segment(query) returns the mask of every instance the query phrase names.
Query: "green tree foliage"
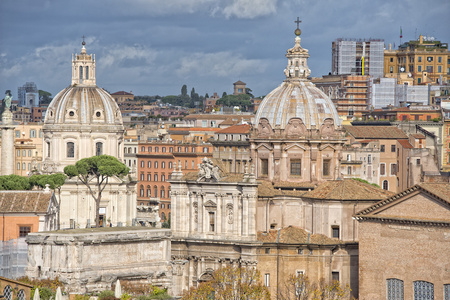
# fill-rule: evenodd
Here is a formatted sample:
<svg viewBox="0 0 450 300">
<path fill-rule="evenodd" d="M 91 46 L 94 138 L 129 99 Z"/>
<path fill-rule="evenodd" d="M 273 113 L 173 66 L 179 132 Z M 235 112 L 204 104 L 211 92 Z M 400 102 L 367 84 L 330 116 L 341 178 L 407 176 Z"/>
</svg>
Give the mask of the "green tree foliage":
<svg viewBox="0 0 450 300">
<path fill-rule="evenodd" d="M 183 97 L 187 97 L 187 86 L 185 85 L 183 85 L 181 89 L 181 96 Z"/>
<path fill-rule="evenodd" d="M 246 88 L 245 90 L 246 94 L 250 96 L 252 98 L 254 98 L 254 94 L 253 96 L 252 91 L 250 88 Z"/>
<path fill-rule="evenodd" d="M 98 228 L 100 203 L 101 201 L 103 191 L 107 185 L 110 177 L 116 176 L 120 178 L 128 174 L 129 168 L 127 167 L 115 157 L 106 155 L 102 155 L 81 159 L 74 165 L 69 165 L 64 168 L 64 172 L 69 178 L 76 177 L 88 188 L 91 195 L 94 199 L 96 203 L 96 220 L 95 218 L 96 225 Z"/>
<path fill-rule="evenodd" d="M 201 300 L 214 299 L 219 300 L 262 299 L 270 300 L 270 294 L 268 288 L 262 284 L 259 271 L 251 267 L 236 267 L 228 266 L 217 270 L 212 275 L 212 280 L 202 283 L 196 288 L 191 288 L 189 291 L 185 292 L 182 298 L 184 300 L 192 300 L 197 299 Z"/>
<path fill-rule="evenodd" d="M 208 98 L 209 98 L 209 94 L 207 92 L 204 97 L 205 99 Z"/>
<path fill-rule="evenodd" d="M 223 91 L 222 98 L 226 96 L 228 95 L 226 94 L 228 93 L 224 92 Z"/>
<path fill-rule="evenodd" d="M 374 183 L 371 183 L 366 180 L 359 178 L 351 178 L 354 180 L 368 184 L 369 184 L 376 187 L 381 188 L 378 184 Z"/>
<path fill-rule="evenodd" d="M 39 94 L 40 104 L 49 104 L 52 100 L 54 98 L 50 97 L 53 95 L 52 94 L 46 91 L 40 90 L 39 89 Z"/>
<path fill-rule="evenodd" d="M 29 178 L 17 175 L 3 175 L 5 176 L 0 176 L 0 190 L 31 190 L 33 186 L 30 182 Z"/>
<path fill-rule="evenodd" d="M 216 102 L 217 105 L 230 106 L 239 106 L 243 111 L 247 111 L 249 106 L 251 105 L 250 96 L 247 94 L 240 94 L 238 95 L 227 95 L 223 97 Z"/>
<path fill-rule="evenodd" d="M 330 283 L 326 283 L 323 279 L 318 282 L 312 282 L 305 274 L 291 275 L 289 278 L 280 288 L 277 299 L 284 300 L 332 300 L 349 299 L 351 290 L 348 285 L 343 286 L 337 281 L 333 281 Z"/>
</svg>

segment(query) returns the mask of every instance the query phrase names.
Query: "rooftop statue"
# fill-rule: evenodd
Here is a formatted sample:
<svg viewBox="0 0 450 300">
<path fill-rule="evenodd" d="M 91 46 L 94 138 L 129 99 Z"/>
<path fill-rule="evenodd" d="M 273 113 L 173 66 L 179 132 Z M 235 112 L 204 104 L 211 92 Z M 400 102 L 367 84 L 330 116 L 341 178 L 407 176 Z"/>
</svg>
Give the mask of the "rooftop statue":
<svg viewBox="0 0 450 300">
<path fill-rule="evenodd" d="M 206 157 L 202 159 L 202 163 L 198 165 L 199 167 L 198 177 L 197 181 L 201 181 L 203 180 L 208 182 L 212 179 L 216 180 L 214 181 L 219 181 L 220 179 L 219 168 L 218 166 L 214 166 L 211 160 L 211 159 L 206 158 Z"/>
</svg>

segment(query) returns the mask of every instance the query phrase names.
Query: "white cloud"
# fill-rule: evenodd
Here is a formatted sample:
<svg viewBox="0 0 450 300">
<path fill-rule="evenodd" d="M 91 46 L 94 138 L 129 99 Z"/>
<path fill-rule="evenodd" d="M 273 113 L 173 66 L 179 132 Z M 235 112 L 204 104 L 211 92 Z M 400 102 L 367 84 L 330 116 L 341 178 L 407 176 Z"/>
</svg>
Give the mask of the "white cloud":
<svg viewBox="0 0 450 300">
<path fill-rule="evenodd" d="M 253 19 L 258 17 L 272 14 L 276 13 L 277 7 L 277 0 L 233 0 L 231 4 L 227 6 L 223 9 L 223 13 L 227 19 L 233 17 L 247 19 Z"/>
<path fill-rule="evenodd" d="M 157 55 L 155 51 L 149 48 L 145 47 L 141 45 L 127 46 L 116 45 L 109 48 L 103 56 L 99 59 L 99 63 L 102 67 L 106 68 L 110 67 L 119 68 L 132 68 L 147 67 L 153 62 Z"/>
<path fill-rule="evenodd" d="M 182 58 L 180 62 L 180 66 L 175 73 L 180 76 L 215 76 L 220 77 L 235 76 L 240 76 L 246 74 L 252 74 L 264 71 L 266 66 L 261 60 L 253 59 L 247 59 L 243 58 L 239 55 L 229 52 L 219 52 L 217 53 L 195 53 Z"/>
</svg>

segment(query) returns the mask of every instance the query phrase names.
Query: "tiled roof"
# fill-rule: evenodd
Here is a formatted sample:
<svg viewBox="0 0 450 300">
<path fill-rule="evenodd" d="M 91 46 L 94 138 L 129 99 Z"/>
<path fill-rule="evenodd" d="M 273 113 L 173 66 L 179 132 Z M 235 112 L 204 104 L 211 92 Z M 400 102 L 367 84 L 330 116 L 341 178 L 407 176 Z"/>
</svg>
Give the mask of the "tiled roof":
<svg viewBox="0 0 450 300">
<path fill-rule="evenodd" d="M 393 195 L 393 193 L 369 184 L 352 179 L 346 179 L 342 180 L 326 181 L 313 190 L 306 193 L 301 197 L 305 198 L 328 200 L 381 200 Z"/>
<path fill-rule="evenodd" d="M 337 239 L 333 239 L 321 234 L 311 234 L 300 228 L 295 226 L 289 226 L 281 229 L 278 237 L 278 230 L 270 230 L 267 232 L 258 232 L 257 237 L 258 241 L 265 243 L 277 243 L 277 240 L 279 243 L 292 244 L 306 244 L 325 245 L 342 244 L 343 242 Z"/>
<path fill-rule="evenodd" d="M 238 81 L 234 83 L 234 85 L 239 84 L 240 85 L 245 84 L 243 85 L 247 84 L 239 80 Z"/>
<path fill-rule="evenodd" d="M 357 139 L 408 139 L 407 135 L 400 129 L 394 126 L 353 126 L 345 125 L 344 127 L 347 132 Z"/>
<path fill-rule="evenodd" d="M 409 142 L 408 140 L 404 140 L 402 139 L 397 141 L 402 145 L 403 148 L 410 149 L 414 148 Z"/>
<path fill-rule="evenodd" d="M 120 92 L 116 92 L 110 95 L 133 95 L 133 94 L 125 92 L 126 91 L 118 91 Z"/>
<path fill-rule="evenodd" d="M 283 182 L 279 182 L 272 184 L 272 182 L 264 180 L 260 180 L 258 187 L 258 196 L 263 197 L 286 196 L 291 196 L 298 197 L 302 196 L 306 191 L 301 189 L 304 185 L 297 183 L 291 183 L 287 184 Z M 306 187 L 311 187 L 312 184 L 308 182 L 309 183 L 305 183 Z M 283 189 L 283 187 L 289 187 L 292 189 Z"/>
<path fill-rule="evenodd" d="M 11 213 L 16 212 L 39 213 L 46 213 L 49 206 L 52 195 L 52 192 L 36 191 L 0 191 L 0 212 Z"/>
<path fill-rule="evenodd" d="M 415 134 L 411 134 L 411 136 L 417 139 L 425 139 L 425 136 L 423 134 L 417 133 Z"/>
<path fill-rule="evenodd" d="M 371 215 L 373 211 L 378 210 L 382 207 L 390 204 L 396 201 L 404 196 L 412 193 L 418 190 L 421 190 L 439 199 L 447 205 L 450 205 L 450 183 L 420 183 L 401 192 L 390 197 L 380 201 L 369 207 L 356 213 L 355 216 L 359 217 L 363 217 L 367 215 Z M 446 221 L 450 224 L 450 219 Z"/>
<path fill-rule="evenodd" d="M 240 124 L 242 125 L 234 125 L 221 130 L 216 133 L 220 134 L 249 134 L 250 130 L 250 125 L 244 124 Z"/>
<path fill-rule="evenodd" d="M 192 114 L 184 117 L 184 119 L 205 120 L 225 120 L 229 118 L 236 119 L 239 121 L 243 119 L 246 120 L 251 120 L 251 118 L 255 116 L 253 115 L 245 115 L 215 114 Z"/>
</svg>

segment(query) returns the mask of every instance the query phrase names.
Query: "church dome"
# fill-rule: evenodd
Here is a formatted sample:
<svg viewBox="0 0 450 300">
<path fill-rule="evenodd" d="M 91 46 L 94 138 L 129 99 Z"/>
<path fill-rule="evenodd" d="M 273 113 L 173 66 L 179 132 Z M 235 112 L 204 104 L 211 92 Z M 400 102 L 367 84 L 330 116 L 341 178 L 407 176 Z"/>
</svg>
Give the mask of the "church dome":
<svg viewBox="0 0 450 300">
<path fill-rule="evenodd" d="M 86 54 L 85 44 L 83 41 L 83 46 L 80 54 L 76 54 L 72 59 L 72 84 L 57 94 L 48 107 L 45 119 L 45 125 L 67 125 L 71 126 L 76 125 L 117 125 L 122 126 L 123 124 L 121 113 L 117 104 L 110 94 L 96 85 L 95 72 L 95 56 Z"/>
<path fill-rule="evenodd" d="M 306 64 L 309 57 L 308 50 L 300 46 L 300 30 L 296 30 L 295 46 L 287 51 L 288 65 L 284 71 L 286 78 L 282 84 L 267 95 L 261 103 L 256 114 L 255 123 L 257 126 L 265 118 L 264 122 L 268 122 L 272 128 L 285 129 L 291 119 L 295 119 L 304 124 L 306 129 L 319 128 L 327 119 L 327 123 L 334 124 L 335 129 L 341 125 L 341 124 L 336 108 L 330 99 L 307 78 L 312 73 Z"/>
<path fill-rule="evenodd" d="M 96 86 L 71 85 L 57 94 L 48 107 L 45 120 L 45 124 L 68 124 L 101 125 L 123 125 L 122 118 L 118 105 L 108 92 Z"/>
</svg>

